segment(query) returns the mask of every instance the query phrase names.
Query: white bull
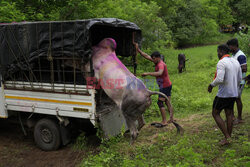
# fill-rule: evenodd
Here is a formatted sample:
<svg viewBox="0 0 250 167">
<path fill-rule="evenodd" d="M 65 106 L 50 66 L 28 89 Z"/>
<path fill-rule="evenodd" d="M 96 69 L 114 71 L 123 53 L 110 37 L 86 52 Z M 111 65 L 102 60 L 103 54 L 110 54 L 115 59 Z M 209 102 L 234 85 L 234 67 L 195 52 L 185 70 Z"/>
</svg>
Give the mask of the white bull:
<svg viewBox="0 0 250 167">
<path fill-rule="evenodd" d="M 138 133 L 135 122 L 137 119 L 141 120 L 143 112 L 151 105 L 151 100 L 150 96 L 153 94 L 160 94 L 168 100 L 167 96 L 162 93 L 158 92 L 153 92 L 147 89 L 143 82 L 139 79 L 134 76 L 123 64 L 117 57 L 115 51 L 116 47 L 116 43 L 114 39 L 110 38 L 104 38 L 98 45 L 93 47 L 92 61 L 96 79 L 100 82 L 102 87 L 105 92 L 118 106 L 121 110 L 124 116 L 129 129 L 133 140 L 137 137 Z M 182 129 L 177 123 L 173 123 L 177 127 L 178 132 Z M 139 127 L 142 127 L 143 122 L 139 120 Z"/>
</svg>

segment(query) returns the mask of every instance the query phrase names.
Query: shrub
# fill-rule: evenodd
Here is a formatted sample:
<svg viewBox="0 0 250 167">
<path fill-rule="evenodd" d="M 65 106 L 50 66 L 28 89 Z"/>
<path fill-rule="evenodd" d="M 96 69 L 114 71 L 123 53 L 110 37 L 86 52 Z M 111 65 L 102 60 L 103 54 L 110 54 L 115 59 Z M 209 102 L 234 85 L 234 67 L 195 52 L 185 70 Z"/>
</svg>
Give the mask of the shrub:
<svg viewBox="0 0 250 167">
<path fill-rule="evenodd" d="M 247 57 L 250 57 L 250 34 L 249 32 L 246 34 L 239 32 L 235 37 L 237 38 L 239 42 L 239 46 L 241 50 L 245 53 Z"/>
</svg>

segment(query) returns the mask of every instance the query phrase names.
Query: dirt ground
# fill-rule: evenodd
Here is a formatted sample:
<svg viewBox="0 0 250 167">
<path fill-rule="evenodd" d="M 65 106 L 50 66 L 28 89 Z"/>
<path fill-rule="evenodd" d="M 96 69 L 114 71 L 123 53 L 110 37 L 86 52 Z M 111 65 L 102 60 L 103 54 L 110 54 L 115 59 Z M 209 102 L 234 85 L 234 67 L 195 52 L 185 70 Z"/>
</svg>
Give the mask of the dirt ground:
<svg viewBox="0 0 250 167">
<path fill-rule="evenodd" d="M 19 124 L 15 124 L 11 123 L 6 120 L 0 120 L 0 167 L 72 167 L 77 166 L 80 162 L 83 156 L 86 156 L 84 151 L 81 151 L 73 149 L 72 145 L 65 146 L 56 151 L 46 152 L 39 149 L 35 144 L 33 140 L 33 135 L 32 131 L 28 131 L 28 135 L 24 137 L 24 135 Z"/>
</svg>

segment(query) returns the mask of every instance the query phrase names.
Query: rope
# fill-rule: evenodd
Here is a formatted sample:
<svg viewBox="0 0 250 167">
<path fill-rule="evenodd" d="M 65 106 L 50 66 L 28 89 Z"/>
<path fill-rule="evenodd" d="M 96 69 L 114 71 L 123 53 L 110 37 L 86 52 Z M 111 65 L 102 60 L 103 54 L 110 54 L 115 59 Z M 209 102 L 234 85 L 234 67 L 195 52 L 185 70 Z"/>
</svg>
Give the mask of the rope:
<svg viewBox="0 0 250 167">
<path fill-rule="evenodd" d="M 6 37 L 4 33 L 3 35 L 6 40 L 6 44 L 7 42 L 8 47 L 10 50 L 12 54 L 15 58 L 15 59 L 17 62 L 17 64 L 20 64 L 19 61 L 18 57 L 16 56 L 14 52 L 10 46 L 9 42 Z M 23 73 L 28 82 L 30 82 L 29 79 L 23 71 L 21 69 L 22 75 Z M 12 78 L 12 77 L 10 74 L 9 76 Z"/>
<path fill-rule="evenodd" d="M 22 122 L 20 112 L 18 112 L 18 116 L 21 127 L 23 132 L 26 137 L 27 135 L 27 133 Z"/>
<path fill-rule="evenodd" d="M 25 59 L 26 63 L 27 63 L 29 68 L 30 78 L 32 79 L 31 86 L 33 89 L 33 76 L 35 80 L 37 82 L 38 82 L 34 73 L 33 72 L 32 68 L 30 66 L 29 60 L 28 62 L 27 59 Z M 27 57 L 29 57 L 29 53 L 28 48 L 30 48 L 29 45 L 29 40 L 27 39 L 30 39 L 29 32 L 28 34 L 26 30 L 28 29 L 27 27 L 25 30 L 26 36 L 29 38 L 26 38 L 27 45 L 28 47 L 27 48 L 27 52 L 26 53 Z M 26 28 L 27 26 L 28 26 L 27 24 Z"/>
<path fill-rule="evenodd" d="M 42 82 L 42 78 L 41 69 L 41 64 L 40 55 L 38 58 L 39 74 L 40 78 L 40 82 Z M 39 38 L 38 31 L 38 26 L 37 25 L 39 24 L 36 24 L 36 28 L 37 42 L 37 48 L 39 54 L 40 52 L 39 43 L 39 39 L 38 41 Z"/>
<path fill-rule="evenodd" d="M 24 59 L 28 67 L 28 69 L 34 77 L 36 81 L 37 81 L 37 80 L 33 72 L 27 59 L 26 58 L 24 53 L 23 52 L 19 43 L 15 37 L 15 36 L 12 30 L 9 28 L 9 30 L 14 38 L 14 39 L 17 44 L 21 54 L 22 54 L 22 56 Z M 28 80 L 29 82 L 31 81 L 29 80 Z M 30 82 L 31 86 L 32 86 L 32 85 Z"/>
<path fill-rule="evenodd" d="M 62 40 L 62 58 L 64 55 L 64 46 L 63 48 L 64 44 L 64 41 L 63 34 L 64 36 L 63 31 L 63 22 L 61 22 L 61 26 Z M 66 91 L 65 79 L 65 75 L 64 66 L 63 67 L 63 75 L 64 89 L 65 93 Z M 63 61 L 63 65 L 64 65 L 65 61 L 64 63 L 64 59 L 61 61 Z"/>
<path fill-rule="evenodd" d="M 49 44 L 47 56 L 48 61 L 50 61 L 50 65 L 51 75 L 51 80 L 52 88 L 54 91 L 54 71 L 53 58 L 51 52 L 52 52 L 51 49 L 52 42 L 50 41 L 52 40 L 51 37 L 51 21 L 49 24 Z"/>
<path fill-rule="evenodd" d="M 75 21 L 74 23 L 74 37 L 73 50 L 73 60 L 74 74 L 74 86 L 76 89 L 76 68 L 75 55 L 75 47 L 76 33 L 75 35 L 76 31 L 75 28 L 76 28 L 75 24 L 77 23 Z"/>
</svg>

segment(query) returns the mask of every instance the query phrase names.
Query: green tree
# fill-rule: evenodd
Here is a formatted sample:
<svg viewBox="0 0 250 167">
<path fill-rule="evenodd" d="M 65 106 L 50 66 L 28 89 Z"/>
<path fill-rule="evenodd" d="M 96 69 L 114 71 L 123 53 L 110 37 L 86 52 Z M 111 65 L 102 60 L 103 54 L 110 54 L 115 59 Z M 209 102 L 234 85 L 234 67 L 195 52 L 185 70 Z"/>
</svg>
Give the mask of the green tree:
<svg viewBox="0 0 250 167">
<path fill-rule="evenodd" d="M 202 7 L 202 17 L 205 18 L 214 19 L 218 25 L 223 26 L 221 25 L 225 25 L 232 24 L 232 23 L 234 20 L 232 14 L 232 10 L 229 5 L 229 1 L 227 0 L 203 0 L 201 1 Z"/>
<path fill-rule="evenodd" d="M 0 22 L 10 22 L 17 21 L 15 22 L 23 21 L 25 20 L 25 16 L 24 15 L 21 11 L 17 9 L 16 3 L 14 3 L 6 1 L 2 0 L 4 1 L 0 1 Z"/>
<path fill-rule="evenodd" d="M 250 0 L 189 0 L 169 0 L 165 1 L 159 0 L 65 0 L 61 1 L 51 0 L 2 0 L 0 3 L 0 18 L 2 22 L 20 21 L 24 20 L 28 21 L 71 20 L 108 17 L 114 17 L 134 22 L 142 29 L 143 37 L 143 44 L 145 48 L 156 49 L 162 47 L 168 47 L 176 44 L 179 46 L 201 43 L 216 36 L 220 35 L 218 31 L 220 26 L 231 24 L 235 21 L 246 23 L 250 20 L 249 11 L 248 13 L 250 3 L 248 3 Z"/>
<path fill-rule="evenodd" d="M 63 2 L 66 4 L 64 4 L 56 7 L 50 12 L 49 17 L 54 20 L 69 20 L 84 19 L 93 18 L 95 14 L 93 14 L 93 9 L 95 5 L 95 0 L 91 1 L 92 0 L 68 0 Z"/>
<path fill-rule="evenodd" d="M 153 0 L 148 4 L 139 0 L 121 0 L 117 1 L 113 0 L 106 0 L 104 1 L 95 1 L 95 5 L 93 6 L 91 10 L 93 14 L 92 17 L 113 17 L 131 21 L 137 24 L 142 30 L 144 42 L 143 43 L 146 48 L 150 47 L 151 48 L 156 49 L 162 46 L 168 46 L 172 45 L 171 33 L 168 28 L 166 24 L 161 17 L 158 16 L 160 8 Z"/>
<path fill-rule="evenodd" d="M 193 0 L 187 1 L 183 0 L 179 0 L 175 2 L 173 3 L 175 4 L 168 3 L 170 10 L 170 12 L 166 11 L 162 11 L 162 14 L 166 14 L 164 17 L 165 22 L 166 22 L 168 27 L 169 27 L 173 34 L 173 38 L 175 39 L 179 46 L 182 46 L 187 44 L 192 40 L 200 35 L 202 31 L 202 18 L 200 17 L 200 13 L 201 5 L 198 0 Z"/>
<path fill-rule="evenodd" d="M 216 19 L 217 22 L 220 26 L 230 24 L 232 24 L 233 20 L 234 21 L 233 17 L 231 13 L 232 13 L 231 9 L 228 4 L 229 3 L 228 0 L 219 0 L 219 2 L 217 3 L 215 3 L 218 7 L 217 21 Z"/>
<path fill-rule="evenodd" d="M 246 34 L 239 32 L 240 33 L 236 34 L 236 38 L 237 38 L 239 42 L 239 46 L 241 50 L 245 53 L 248 58 L 250 58 L 250 46 L 249 48 L 250 42 L 250 33 Z"/>
<path fill-rule="evenodd" d="M 249 25 L 250 24 L 249 19 L 250 21 L 250 16 L 249 12 L 250 8 L 250 0 L 229 0 L 229 7 L 230 7 L 232 11 L 231 15 L 234 17 L 235 21 L 235 22 L 240 23 L 244 23 Z"/>
<path fill-rule="evenodd" d="M 250 23 L 250 0 L 242 0 L 240 1 L 236 4 L 235 5 L 236 10 L 237 8 L 237 13 L 238 17 L 237 17 L 239 22 L 244 23 L 249 25 Z"/>
</svg>

